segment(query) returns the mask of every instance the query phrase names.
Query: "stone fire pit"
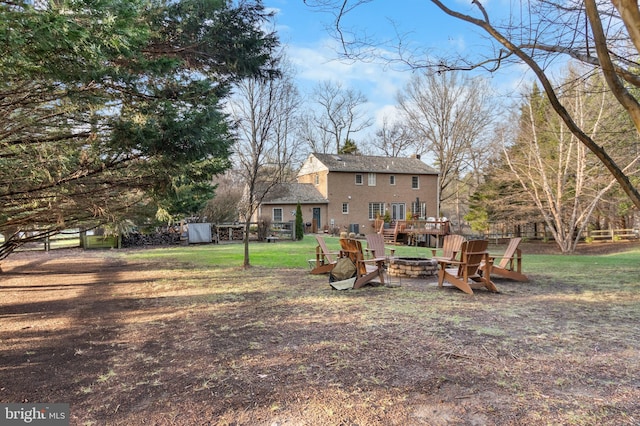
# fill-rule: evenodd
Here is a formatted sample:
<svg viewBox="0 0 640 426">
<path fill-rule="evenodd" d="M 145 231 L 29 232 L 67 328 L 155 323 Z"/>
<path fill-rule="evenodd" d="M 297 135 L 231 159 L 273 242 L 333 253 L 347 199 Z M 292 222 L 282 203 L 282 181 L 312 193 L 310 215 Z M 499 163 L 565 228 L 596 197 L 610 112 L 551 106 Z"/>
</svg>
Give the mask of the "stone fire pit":
<svg viewBox="0 0 640 426">
<path fill-rule="evenodd" d="M 420 258 L 416 257 L 394 257 L 389 260 L 388 272 L 389 276 L 409 278 L 423 278 L 434 275 L 437 271 L 437 261 L 433 259 Z"/>
</svg>

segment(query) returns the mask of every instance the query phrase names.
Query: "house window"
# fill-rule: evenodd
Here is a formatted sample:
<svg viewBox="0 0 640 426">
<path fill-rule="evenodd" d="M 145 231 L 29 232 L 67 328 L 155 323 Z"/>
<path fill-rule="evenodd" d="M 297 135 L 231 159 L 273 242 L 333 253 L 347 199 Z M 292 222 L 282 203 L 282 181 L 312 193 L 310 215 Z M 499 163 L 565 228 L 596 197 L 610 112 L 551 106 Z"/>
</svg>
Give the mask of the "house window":
<svg viewBox="0 0 640 426">
<path fill-rule="evenodd" d="M 282 222 L 283 220 L 283 209 L 281 208 L 273 208 L 273 222 Z"/>
<path fill-rule="evenodd" d="M 319 174 L 316 173 L 315 176 L 315 185 L 319 185 L 320 181 L 319 180 Z"/>
<path fill-rule="evenodd" d="M 419 189 L 419 176 L 412 176 L 412 189 Z"/>
<path fill-rule="evenodd" d="M 421 203 L 413 202 L 411 204 L 411 211 L 413 215 L 424 218 L 425 216 L 426 218 L 426 203 L 422 202 Z"/>
<path fill-rule="evenodd" d="M 376 174 L 374 173 L 368 173 L 368 186 L 376 186 Z"/>
<path fill-rule="evenodd" d="M 371 202 L 373 203 L 369 203 L 369 207 L 368 212 L 369 216 L 369 220 L 374 220 L 378 217 L 380 216 L 384 216 L 384 203 L 380 202 Z"/>
<path fill-rule="evenodd" d="M 349 212 L 349 203 L 342 203 L 342 213 L 344 214 L 348 214 Z"/>
<path fill-rule="evenodd" d="M 389 181 L 390 185 L 396 185 L 396 182 L 395 175 L 390 175 L 389 177 Z"/>
<path fill-rule="evenodd" d="M 358 185 L 363 185 L 363 175 L 361 174 L 356 174 L 355 177 L 355 184 Z"/>
</svg>

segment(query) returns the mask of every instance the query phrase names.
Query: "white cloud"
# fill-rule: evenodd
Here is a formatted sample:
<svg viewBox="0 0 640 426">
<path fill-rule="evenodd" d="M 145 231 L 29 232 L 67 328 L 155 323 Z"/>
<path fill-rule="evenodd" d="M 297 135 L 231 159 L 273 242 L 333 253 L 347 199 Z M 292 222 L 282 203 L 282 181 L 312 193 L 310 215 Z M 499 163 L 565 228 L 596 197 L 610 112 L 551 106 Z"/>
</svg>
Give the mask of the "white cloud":
<svg viewBox="0 0 640 426">
<path fill-rule="evenodd" d="M 383 64 L 371 62 L 349 62 L 336 59 L 338 55 L 335 44 L 332 40 L 325 39 L 311 46 L 290 45 L 287 49 L 287 54 L 297 71 L 297 79 L 302 92 L 309 94 L 317 84 L 323 81 L 330 81 L 339 82 L 345 88 L 349 88 L 360 91 L 366 96 L 368 101 L 365 106 L 368 111 L 368 116 L 374 119 L 379 123 L 384 112 L 390 112 L 393 108 L 397 92 L 402 89 L 410 77 L 410 73 L 391 70 Z"/>
<path fill-rule="evenodd" d="M 385 120 L 390 124 L 399 121 L 400 112 L 395 105 L 388 104 L 381 107 L 376 110 L 375 119 L 375 124 L 376 128 L 381 128 Z"/>
<path fill-rule="evenodd" d="M 343 81 L 351 79 L 353 73 L 352 64 L 343 63 L 333 59 L 327 49 L 315 47 L 302 47 L 290 46 L 287 51 L 290 59 L 298 71 L 298 78 L 312 84 L 328 80 L 339 81 Z"/>
</svg>

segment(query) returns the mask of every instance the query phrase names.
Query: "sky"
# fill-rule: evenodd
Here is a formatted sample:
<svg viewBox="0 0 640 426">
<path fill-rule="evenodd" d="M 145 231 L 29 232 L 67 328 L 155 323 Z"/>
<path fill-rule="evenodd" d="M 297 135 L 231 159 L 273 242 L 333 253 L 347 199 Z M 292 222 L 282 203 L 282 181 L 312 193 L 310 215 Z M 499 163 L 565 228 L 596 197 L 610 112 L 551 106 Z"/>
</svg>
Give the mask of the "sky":
<svg viewBox="0 0 640 426">
<path fill-rule="evenodd" d="M 304 4 L 304 0 L 264 0 L 265 7 L 275 11 L 276 30 L 297 73 L 298 86 L 305 95 L 319 82 L 327 80 L 340 83 L 344 88 L 353 88 L 364 94 L 368 101 L 363 107 L 369 117 L 374 118 L 376 124 L 367 131 L 373 133 L 384 117 L 393 118 L 397 92 L 406 85 L 412 74 L 411 70 L 399 70 L 381 63 L 367 62 L 348 63 L 340 60 L 336 51 L 339 47 L 325 27 L 332 22 L 332 15 L 319 12 Z M 375 0 L 358 8 L 348 16 L 348 26 L 363 31 L 375 38 L 391 40 L 398 33 L 407 34 L 405 41 L 408 45 L 426 49 L 433 55 L 447 55 L 453 52 L 465 53 L 484 48 L 487 44 L 479 30 L 468 24 L 448 16 L 426 0 Z M 525 73 L 524 69 L 512 69 L 507 72 L 494 75 L 484 74 L 496 88 L 496 93 L 502 94 L 516 91 Z M 480 16 L 470 0 L 452 2 L 451 7 L 468 14 Z M 506 9 L 498 3 L 503 0 L 492 0 L 492 4 L 485 4 L 489 13 Z M 353 136 L 356 141 L 365 135 L 357 134 Z"/>
</svg>

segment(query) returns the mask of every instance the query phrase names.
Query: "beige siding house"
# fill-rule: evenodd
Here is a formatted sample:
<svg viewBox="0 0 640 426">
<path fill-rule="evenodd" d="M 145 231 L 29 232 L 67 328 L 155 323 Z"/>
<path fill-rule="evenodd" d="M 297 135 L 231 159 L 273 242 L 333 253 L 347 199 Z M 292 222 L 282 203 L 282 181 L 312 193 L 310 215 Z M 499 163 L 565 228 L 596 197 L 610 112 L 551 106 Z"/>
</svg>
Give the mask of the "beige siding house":
<svg viewBox="0 0 640 426">
<path fill-rule="evenodd" d="M 438 205 L 438 171 L 427 165 L 417 157 L 409 158 L 351 155 L 339 155 L 312 153 L 304 162 L 297 176 L 298 184 L 312 185 L 326 202 L 326 204 L 307 204 L 302 206 L 304 222 L 312 223 L 313 230 L 347 231 L 365 235 L 375 231 L 375 219 L 388 214 L 392 220 L 405 220 L 409 214 L 422 219 L 439 216 Z"/>
</svg>

